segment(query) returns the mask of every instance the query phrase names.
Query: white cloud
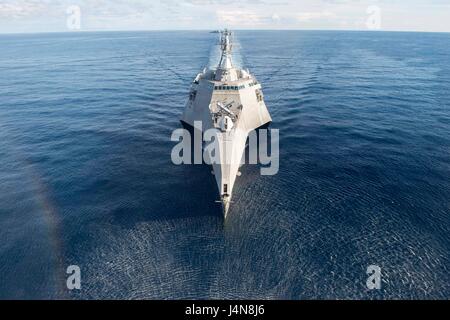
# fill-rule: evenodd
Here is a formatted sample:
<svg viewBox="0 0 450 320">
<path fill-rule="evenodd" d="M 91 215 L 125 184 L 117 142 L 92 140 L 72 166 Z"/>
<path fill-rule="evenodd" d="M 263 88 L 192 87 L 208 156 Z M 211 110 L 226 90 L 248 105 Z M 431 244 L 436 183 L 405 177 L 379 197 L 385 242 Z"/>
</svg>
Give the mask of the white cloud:
<svg viewBox="0 0 450 320">
<path fill-rule="evenodd" d="M 274 13 L 271 18 L 272 20 L 277 22 L 280 21 L 281 18 L 280 17 L 277 13 Z"/>
<path fill-rule="evenodd" d="M 308 22 L 313 20 L 328 19 L 335 18 L 338 16 L 334 13 L 329 11 L 321 11 L 319 12 L 302 12 L 297 15 L 297 17 L 298 21 L 303 22 Z"/>
<path fill-rule="evenodd" d="M 257 14 L 253 12 L 246 11 L 224 10 L 217 10 L 216 14 L 220 23 L 224 24 L 227 26 L 254 26 L 262 24 L 267 18 L 265 16 Z"/>
<path fill-rule="evenodd" d="M 15 1 L 13 2 L 8 2 L 0 3 L 0 17 L 7 18 L 18 19 L 36 15 L 44 12 L 46 5 L 38 3 L 34 1 Z"/>
<path fill-rule="evenodd" d="M 84 30 L 181 29 L 215 29 L 223 27 L 250 29 L 346 29 L 366 29 L 365 22 L 368 18 L 367 7 L 376 3 L 382 10 L 383 30 L 402 30 L 445 31 L 450 32 L 450 0 L 398 0 L 394 1 L 378 0 L 224 0 L 0 0 L 0 32 L 13 32 L 66 31 L 66 8 L 71 5 L 77 5 L 81 8 Z"/>
</svg>

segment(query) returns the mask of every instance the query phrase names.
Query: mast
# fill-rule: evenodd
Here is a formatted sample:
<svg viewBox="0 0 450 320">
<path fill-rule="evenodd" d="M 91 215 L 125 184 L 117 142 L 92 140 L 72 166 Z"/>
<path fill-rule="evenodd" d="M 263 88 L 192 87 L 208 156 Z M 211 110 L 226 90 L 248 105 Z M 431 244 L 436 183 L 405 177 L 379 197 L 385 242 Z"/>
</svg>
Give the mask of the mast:
<svg viewBox="0 0 450 320">
<path fill-rule="evenodd" d="M 237 80 L 237 73 L 233 65 L 232 58 L 232 52 L 233 46 L 231 36 L 232 38 L 232 33 L 226 29 L 221 33 L 221 43 L 220 41 L 221 49 L 221 58 L 219 64 L 217 68 L 215 79 L 217 81 L 233 81 Z"/>
<path fill-rule="evenodd" d="M 231 40 L 231 32 L 225 29 L 222 33 L 221 42 L 221 48 L 222 52 L 221 59 L 219 65 L 219 69 L 226 70 L 233 68 L 232 57 L 232 48 L 233 46 Z"/>
</svg>

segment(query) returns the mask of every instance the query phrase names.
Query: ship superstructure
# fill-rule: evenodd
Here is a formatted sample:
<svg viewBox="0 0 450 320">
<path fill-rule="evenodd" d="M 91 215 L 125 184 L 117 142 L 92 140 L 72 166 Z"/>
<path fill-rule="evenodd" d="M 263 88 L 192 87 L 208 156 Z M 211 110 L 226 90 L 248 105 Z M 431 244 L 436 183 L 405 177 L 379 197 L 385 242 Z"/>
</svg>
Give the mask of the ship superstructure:
<svg viewBox="0 0 450 320">
<path fill-rule="evenodd" d="M 239 168 L 245 151 L 247 139 L 250 132 L 269 123 L 272 119 L 266 107 L 260 83 L 250 74 L 249 70 L 235 68 L 232 57 L 233 44 L 231 31 L 226 30 L 221 33 L 221 59 L 216 69 L 206 69 L 196 77 L 192 85 L 189 98 L 182 117 L 182 122 L 204 132 L 209 129 L 214 129 L 214 138 L 211 143 L 215 143 L 214 154 L 209 154 L 218 188 L 225 218 L 227 217 L 237 176 L 240 175 Z M 201 122 L 201 127 L 197 126 Z"/>
</svg>

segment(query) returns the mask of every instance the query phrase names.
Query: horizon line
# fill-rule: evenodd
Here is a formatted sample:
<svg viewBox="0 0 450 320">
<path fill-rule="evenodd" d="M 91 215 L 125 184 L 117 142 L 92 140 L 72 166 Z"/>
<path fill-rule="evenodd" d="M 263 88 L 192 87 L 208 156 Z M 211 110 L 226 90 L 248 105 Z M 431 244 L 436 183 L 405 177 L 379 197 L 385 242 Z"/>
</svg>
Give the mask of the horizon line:
<svg viewBox="0 0 450 320">
<path fill-rule="evenodd" d="M 127 32 L 210 32 L 219 31 L 223 29 L 146 29 L 114 30 L 84 30 L 51 31 L 22 32 L 1 32 L 0 30 L 0 35 L 27 35 L 50 34 L 63 34 L 92 33 Z M 268 28 L 252 29 L 241 29 L 243 28 L 231 29 L 230 30 L 239 32 L 240 31 L 306 31 L 306 32 L 310 31 L 339 32 L 362 32 L 375 33 L 379 32 L 381 33 L 385 32 L 398 33 L 427 33 L 434 34 L 432 33 L 446 34 L 450 33 L 450 31 L 435 31 L 413 30 L 389 30 L 349 29 L 272 29 Z"/>
</svg>

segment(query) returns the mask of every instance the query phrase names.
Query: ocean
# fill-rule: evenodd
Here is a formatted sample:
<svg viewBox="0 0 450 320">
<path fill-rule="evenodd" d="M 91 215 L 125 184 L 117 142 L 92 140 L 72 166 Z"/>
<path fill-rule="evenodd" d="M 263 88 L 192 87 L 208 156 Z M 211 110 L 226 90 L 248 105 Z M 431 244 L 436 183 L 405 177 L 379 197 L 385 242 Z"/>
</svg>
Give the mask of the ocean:
<svg viewBox="0 0 450 320">
<path fill-rule="evenodd" d="M 276 176 L 261 176 L 258 166 L 244 166 L 235 186 L 232 205 L 227 220 L 223 219 L 215 181 L 208 165 L 176 166 L 171 163 L 171 131 L 181 127 L 179 120 L 194 76 L 214 60 L 218 35 L 200 31 L 184 32 L 121 32 L 0 35 L 0 299 L 450 299 L 450 34 L 426 33 L 303 31 L 236 31 L 237 59 L 261 81 L 266 102 L 273 119 L 271 128 L 280 130 L 280 170 Z M 66 268 L 71 265 L 80 266 L 81 290 L 66 289 Z M 381 269 L 381 289 L 367 288 L 367 268 L 373 264 Z"/>
</svg>

